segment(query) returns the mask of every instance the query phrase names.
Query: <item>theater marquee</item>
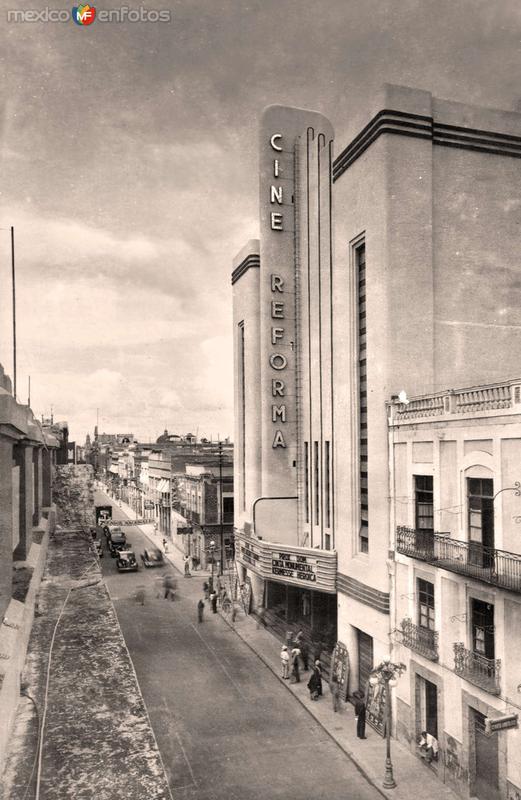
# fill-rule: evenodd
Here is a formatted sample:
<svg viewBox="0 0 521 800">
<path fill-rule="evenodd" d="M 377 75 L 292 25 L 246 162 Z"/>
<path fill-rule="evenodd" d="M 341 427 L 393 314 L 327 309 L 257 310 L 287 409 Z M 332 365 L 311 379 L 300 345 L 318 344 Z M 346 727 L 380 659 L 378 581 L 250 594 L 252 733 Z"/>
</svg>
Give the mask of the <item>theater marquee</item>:
<svg viewBox="0 0 521 800">
<path fill-rule="evenodd" d="M 264 579 L 295 585 L 309 589 L 332 593 L 336 593 L 336 581 L 337 559 L 336 552 L 290 546 L 267 542 L 263 540 L 249 539 L 236 532 L 235 538 L 236 546 L 236 559 L 244 566 Z"/>
</svg>

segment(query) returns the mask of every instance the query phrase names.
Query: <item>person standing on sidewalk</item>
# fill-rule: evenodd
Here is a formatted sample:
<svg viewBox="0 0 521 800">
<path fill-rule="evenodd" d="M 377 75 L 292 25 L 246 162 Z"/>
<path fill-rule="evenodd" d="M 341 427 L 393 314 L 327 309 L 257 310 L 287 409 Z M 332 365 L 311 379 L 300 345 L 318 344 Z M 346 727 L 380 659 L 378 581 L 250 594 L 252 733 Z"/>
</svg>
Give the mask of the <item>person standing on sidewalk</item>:
<svg viewBox="0 0 521 800">
<path fill-rule="evenodd" d="M 205 605 L 203 600 L 201 599 L 200 598 L 197 605 L 198 623 L 202 623 L 203 621 L 203 617 Z"/>
<path fill-rule="evenodd" d="M 357 737 L 361 739 L 366 739 L 365 731 L 366 711 L 365 699 L 363 694 L 359 689 L 355 694 L 356 699 L 355 706 L 355 717 L 357 721 Z"/>
<path fill-rule="evenodd" d="M 307 686 L 310 692 L 310 696 L 312 700 L 318 700 L 322 693 L 322 688 L 321 665 L 319 660 L 316 660 L 313 669 L 313 671 L 309 680 Z"/>
<path fill-rule="evenodd" d="M 291 662 L 292 666 L 291 675 L 291 682 L 296 683 L 300 682 L 299 660 L 300 652 L 299 648 L 294 648 L 291 652 Z"/>
<path fill-rule="evenodd" d="M 281 650 L 280 656 L 281 660 L 282 672 L 282 679 L 289 679 L 289 662 L 290 660 L 287 646 L 285 644 Z"/>
<path fill-rule="evenodd" d="M 217 593 L 213 590 L 210 595 L 211 609 L 212 607 L 212 613 L 216 614 L 217 612 Z"/>
<path fill-rule="evenodd" d="M 295 638 L 295 645 L 300 651 L 304 671 L 308 671 L 309 654 L 309 650 L 306 640 L 305 642 L 303 631 L 299 630 Z"/>
</svg>

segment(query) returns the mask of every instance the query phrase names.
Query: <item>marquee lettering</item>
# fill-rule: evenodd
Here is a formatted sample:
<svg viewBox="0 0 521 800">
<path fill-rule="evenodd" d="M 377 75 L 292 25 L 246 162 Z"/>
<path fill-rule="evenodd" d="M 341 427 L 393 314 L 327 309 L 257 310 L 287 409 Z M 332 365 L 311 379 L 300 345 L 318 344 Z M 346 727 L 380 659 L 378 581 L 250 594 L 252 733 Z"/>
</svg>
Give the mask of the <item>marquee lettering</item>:
<svg viewBox="0 0 521 800">
<path fill-rule="evenodd" d="M 278 379 L 272 379 L 272 396 L 274 397 L 279 396 L 283 397 L 285 394 L 285 381 Z"/>
<path fill-rule="evenodd" d="M 272 353 L 269 360 L 271 368 L 278 370 L 282 370 L 285 369 L 287 365 L 287 361 L 286 357 L 282 354 L 278 353 Z"/>
<path fill-rule="evenodd" d="M 276 327 L 272 327 L 271 332 L 271 344 L 276 345 L 279 340 L 283 338 L 284 332 L 284 328 Z"/>
<path fill-rule="evenodd" d="M 275 449 L 279 447 L 284 448 L 286 448 L 286 444 L 282 433 L 280 430 L 277 430 L 272 445 L 273 449 Z"/>
<path fill-rule="evenodd" d="M 273 292 L 278 291 L 279 293 L 283 293 L 284 281 L 282 277 L 276 274 L 271 274 L 271 291 Z"/>
<path fill-rule="evenodd" d="M 280 416 L 281 422 L 286 422 L 286 404 L 279 405 L 281 406 L 272 405 L 272 420 L 274 423 L 277 422 L 277 418 Z"/>
<path fill-rule="evenodd" d="M 275 144 L 275 141 L 282 139 L 282 134 L 278 133 L 276 133 L 272 135 L 270 139 L 270 143 L 273 149 L 281 153 L 283 148 Z"/>
<path fill-rule="evenodd" d="M 272 212 L 270 216 L 271 222 L 271 230 L 284 231 L 283 224 L 283 217 L 282 213 L 276 212 Z"/>
<path fill-rule="evenodd" d="M 271 301 L 271 314 L 272 318 L 279 318 L 284 319 L 284 301 Z"/>
<path fill-rule="evenodd" d="M 283 202 L 283 187 L 281 186 L 277 187 L 271 184 L 270 191 L 270 201 L 272 204 L 276 202 L 281 206 Z"/>
</svg>

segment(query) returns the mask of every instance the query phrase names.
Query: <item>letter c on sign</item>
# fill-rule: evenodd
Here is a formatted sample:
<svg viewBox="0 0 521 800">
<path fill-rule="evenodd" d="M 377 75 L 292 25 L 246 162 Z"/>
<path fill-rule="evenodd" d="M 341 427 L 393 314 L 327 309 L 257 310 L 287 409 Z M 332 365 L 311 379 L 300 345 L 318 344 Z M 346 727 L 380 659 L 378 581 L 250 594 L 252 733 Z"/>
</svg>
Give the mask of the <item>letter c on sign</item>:
<svg viewBox="0 0 521 800">
<path fill-rule="evenodd" d="M 283 148 L 275 144 L 276 141 L 282 139 L 282 134 L 278 133 L 272 135 L 270 139 L 270 143 L 273 149 L 279 152 L 282 152 Z"/>
<path fill-rule="evenodd" d="M 285 356 L 279 353 L 275 353 L 270 356 L 269 362 L 272 368 L 278 370 L 283 370 L 287 365 L 287 360 Z"/>
</svg>

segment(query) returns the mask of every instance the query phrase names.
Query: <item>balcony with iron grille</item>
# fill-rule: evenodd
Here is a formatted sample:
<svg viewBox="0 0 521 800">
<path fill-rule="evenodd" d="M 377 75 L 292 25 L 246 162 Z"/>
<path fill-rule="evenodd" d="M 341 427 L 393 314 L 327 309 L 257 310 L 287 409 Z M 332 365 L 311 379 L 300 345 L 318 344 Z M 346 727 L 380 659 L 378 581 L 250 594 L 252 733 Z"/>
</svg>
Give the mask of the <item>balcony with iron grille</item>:
<svg viewBox="0 0 521 800">
<path fill-rule="evenodd" d="M 429 563 L 446 570 L 479 580 L 510 591 L 521 593 L 521 555 L 505 551 L 485 547 L 479 543 L 458 541 L 450 537 L 450 533 L 431 532 L 401 526 L 397 527 L 396 548 L 398 553 Z"/>
<path fill-rule="evenodd" d="M 454 653 L 455 673 L 466 680 L 492 694 L 496 695 L 500 695 L 500 667 L 501 663 L 500 659 L 489 659 L 464 647 L 464 643 L 454 643 Z"/>
<path fill-rule="evenodd" d="M 419 654 L 432 661 L 437 661 L 439 657 L 438 644 L 439 635 L 437 631 L 432 630 L 414 624 L 410 618 L 406 618 L 402 620 L 401 628 L 402 632 L 402 644 Z"/>
</svg>

